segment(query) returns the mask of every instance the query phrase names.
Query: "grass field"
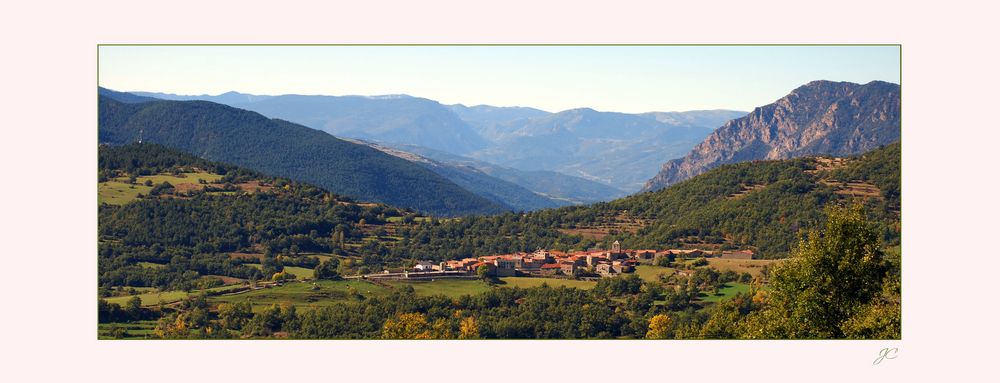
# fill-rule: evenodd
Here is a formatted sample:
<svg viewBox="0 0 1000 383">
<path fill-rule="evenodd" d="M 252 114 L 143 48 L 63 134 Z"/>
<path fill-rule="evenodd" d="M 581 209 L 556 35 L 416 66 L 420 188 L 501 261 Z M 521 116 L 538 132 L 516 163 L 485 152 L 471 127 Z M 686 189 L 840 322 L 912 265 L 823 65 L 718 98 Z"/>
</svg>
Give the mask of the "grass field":
<svg viewBox="0 0 1000 383">
<path fill-rule="evenodd" d="M 204 172 L 198 172 L 196 173 L 182 173 L 181 175 L 163 174 L 148 176 L 143 176 L 137 177 L 136 185 L 131 185 L 127 183 L 128 177 L 120 177 L 98 184 L 98 202 L 119 205 L 127 203 L 136 199 L 139 193 L 147 195 L 153 187 L 144 185 L 146 180 L 150 180 L 153 185 L 160 184 L 164 182 L 168 182 L 174 186 L 185 183 L 198 185 L 198 179 L 202 179 L 209 183 L 219 181 L 223 176 Z"/>
<path fill-rule="evenodd" d="M 664 274 L 668 276 L 673 274 L 677 271 L 673 268 L 649 265 L 640 265 L 636 267 L 635 274 L 639 276 L 643 281 L 650 282 L 659 282 L 659 274 Z"/>
<path fill-rule="evenodd" d="M 375 297 L 388 294 L 391 289 L 366 282 L 341 280 L 343 281 L 322 281 L 295 283 L 288 283 L 281 286 L 231 295 L 208 297 L 210 304 L 235 303 L 250 300 L 254 310 L 259 312 L 275 304 L 292 304 L 301 309 L 316 308 L 356 300 L 352 290 L 366 297 Z M 487 291 L 493 287 L 480 280 L 460 279 L 441 279 L 432 281 L 389 281 L 385 283 L 393 288 L 412 287 L 416 294 L 423 296 L 442 295 L 451 298 L 457 298 L 464 295 L 474 295 Z M 506 287 L 520 287 L 524 288 L 540 286 L 544 282 L 553 287 L 562 286 L 588 289 L 594 286 L 595 282 L 545 278 L 510 277 L 501 279 L 507 284 L 500 285 Z M 320 287 L 317 291 L 313 289 L 313 285 Z"/>
<path fill-rule="evenodd" d="M 295 275 L 297 280 L 313 279 L 314 274 L 314 270 L 300 267 L 285 266 L 283 270 L 294 275 Z"/>
<path fill-rule="evenodd" d="M 138 262 L 138 266 L 139 265 L 144 268 L 153 268 L 151 269 L 165 268 L 166 266 L 167 265 L 148 262 Z"/>
<path fill-rule="evenodd" d="M 373 297 L 388 294 L 389 290 L 384 287 L 361 281 L 324 281 L 291 283 L 271 288 L 254 290 L 249 292 L 231 295 L 209 297 L 208 302 L 212 304 L 242 302 L 247 300 L 251 302 L 254 311 L 258 312 L 267 308 L 274 304 L 281 304 L 286 303 L 295 305 L 298 309 L 329 306 L 337 303 L 355 300 L 352 290 L 366 297 Z M 314 284 L 319 289 L 313 290 Z"/>
<path fill-rule="evenodd" d="M 552 287 L 564 286 L 567 287 L 583 289 L 592 289 L 596 284 L 597 282 L 576 280 L 552 278 L 520 277 L 506 277 L 500 279 L 507 284 L 501 285 L 502 287 L 517 287 L 524 288 L 539 287 L 544 283 Z"/>
<path fill-rule="evenodd" d="M 724 300 L 730 299 L 738 293 L 745 293 L 749 291 L 750 287 L 748 284 L 733 282 L 729 282 L 719 292 L 717 295 L 700 296 L 700 300 L 703 302 L 718 302 Z"/>
<path fill-rule="evenodd" d="M 185 299 L 189 294 L 183 291 L 167 291 L 165 292 L 149 292 L 136 295 L 142 300 L 142 306 L 152 306 L 156 305 L 176 302 Z M 121 296 L 106 298 L 109 303 L 116 303 L 123 306 L 134 296 Z"/>
<path fill-rule="evenodd" d="M 759 276 L 763 267 L 780 261 L 782 260 L 759 260 L 755 259 L 749 260 L 732 259 L 712 258 L 707 258 L 710 267 L 714 268 L 721 272 L 731 270 L 739 274 L 746 272 L 755 277 Z"/>
<path fill-rule="evenodd" d="M 404 282 L 398 281 L 388 282 L 388 284 L 395 287 L 399 287 L 407 285 L 412 286 L 417 294 L 426 296 L 433 295 L 444 295 L 451 298 L 456 298 L 465 295 L 475 295 L 489 290 L 491 287 L 484 282 L 479 280 L 461 279 L 440 279 L 432 281 L 424 281 Z"/>
<path fill-rule="evenodd" d="M 199 290 L 194 290 L 190 293 L 182 291 L 150 291 L 135 295 L 122 296 L 105 298 L 108 303 L 116 303 L 123 306 L 134 296 L 138 296 L 142 301 L 142 306 L 153 306 L 181 301 L 192 294 L 198 294 Z M 233 286 L 222 286 L 208 289 L 206 291 L 220 291 L 233 288 Z"/>
<path fill-rule="evenodd" d="M 109 333 L 109 329 L 113 327 L 123 328 L 126 332 L 124 337 L 120 339 L 144 339 L 148 336 L 152 335 L 158 321 L 152 320 L 145 320 L 147 321 L 142 321 L 122 323 L 102 323 L 98 325 L 98 339 L 116 339 Z"/>
<path fill-rule="evenodd" d="M 404 218 L 405 217 L 398 216 L 394 216 L 396 217 L 389 217 L 385 220 L 388 222 L 395 223 L 399 223 L 403 222 Z M 432 221 L 430 217 L 417 216 L 419 217 L 414 217 L 414 222 L 427 222 Z"/>
</svg>

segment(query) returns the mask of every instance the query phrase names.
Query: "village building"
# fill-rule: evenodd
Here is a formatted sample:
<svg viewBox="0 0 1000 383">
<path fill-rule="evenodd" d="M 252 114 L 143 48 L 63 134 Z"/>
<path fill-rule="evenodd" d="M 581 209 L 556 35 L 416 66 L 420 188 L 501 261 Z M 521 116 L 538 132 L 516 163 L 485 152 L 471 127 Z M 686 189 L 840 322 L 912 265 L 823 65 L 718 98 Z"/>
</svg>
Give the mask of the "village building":
<svg viewBox="0 0 1000 383">
<path fill-rule="evenodd" d="M 597 273 L 604 277 L 609 277 L 620 273 L 615 271 L 613 266 L 611 263 L 604 262 L 597 264 L 594 268 Z"/>
<path fill-rule="evenodd" d="M 539 273 L 542 275 L 551 276 L 558 274 L 561 270 L 561 265 L 554 263 L 550 263 L 548 264 L 541 265 Z"/>
<path fill-rule="evenodd" d="M 516 270 L 520 263 L 520 259 L 506 258 L 496 258 L 493 263 L 495 267 L 494 275 L 499 277 L 510 276 L 515 276 L 517 272 Z"/>
<path fill-rule="evenodd" d="M 477 273 L 480 266 L 487 266 L 487 275 L 496 275 L 496 267 L 493 263 L 483 262 L 479 262 L 469 266 L 471 273 Z"/>
<path fill-rule="evenodd" d="M 654 250 L 637 250 L 634 254 L 634 259 L 644 262 L 651 261 L 655 259 L 657 252 Z"/>
<path fill-rule="evenodd" d="M 624 261 L 614 261 L 612 264 L 612 270 L 618 274 L 634 272 L 635 268 L 635 261 L 631 260 L 626 260 Z"/>
<path fill-rule="evenodd" d="M 414 271 L 431 271 L 433 270 L 435 265 L 430 261 L 418 261 L 416 265 L 413 268 Z"/>
<path fill-rule="evenodd" d="M 574 262 L 563 262 L 559 264 L 561 273 L 568 276 L 573 276 L 578 268 L 578 264 Z"/>
</svg>

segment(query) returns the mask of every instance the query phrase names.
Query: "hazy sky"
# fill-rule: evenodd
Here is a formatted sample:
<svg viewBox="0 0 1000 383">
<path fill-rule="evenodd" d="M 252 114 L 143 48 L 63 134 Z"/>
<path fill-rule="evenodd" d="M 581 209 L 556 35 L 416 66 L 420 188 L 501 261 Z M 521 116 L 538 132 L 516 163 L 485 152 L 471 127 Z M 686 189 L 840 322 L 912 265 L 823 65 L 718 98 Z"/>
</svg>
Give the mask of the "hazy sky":
<svg viewBox="0 0 1000 383">
<path fill-rule="evenodd" d="M 724 46 L 702 47 L 672 46 L 471 46 L 303 46 L 297 47 L 217 46 L 102 46 L 99 51 L 99 85 L 119 91 L 148 91 L 192 95 L 217 94 L 229 91 L 268 95 L 285 94 L 359 95 L 408 94 L 450 104 L 513 106 L 529 106 L 555 112 L 571 108 L 588 107 L 603 111 L 637 112 L 706 109 L 733 109 L 747 111 L 776 100 L 802 84 L 819 79 L 865 83 L 876 79 L 899 84 L 900 52 L 897 46 L 857 46 L 790 47 Z"/>
</svg>

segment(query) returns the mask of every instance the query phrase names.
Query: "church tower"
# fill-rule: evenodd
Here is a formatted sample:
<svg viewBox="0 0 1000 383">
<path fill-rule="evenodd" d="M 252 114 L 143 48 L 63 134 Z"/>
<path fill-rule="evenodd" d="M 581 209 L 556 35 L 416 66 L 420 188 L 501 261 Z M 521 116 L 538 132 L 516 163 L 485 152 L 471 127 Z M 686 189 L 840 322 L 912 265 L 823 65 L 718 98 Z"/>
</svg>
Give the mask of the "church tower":
<svg viewBox="0 0 1000 383">
<path fill-rule="evenodd" d="M 616 254 L 620 254 L 621 252 L 621 245 L 619 241 L 617 240 L 612 244 L 611 249 L 611 253 Z"/>
</svg>

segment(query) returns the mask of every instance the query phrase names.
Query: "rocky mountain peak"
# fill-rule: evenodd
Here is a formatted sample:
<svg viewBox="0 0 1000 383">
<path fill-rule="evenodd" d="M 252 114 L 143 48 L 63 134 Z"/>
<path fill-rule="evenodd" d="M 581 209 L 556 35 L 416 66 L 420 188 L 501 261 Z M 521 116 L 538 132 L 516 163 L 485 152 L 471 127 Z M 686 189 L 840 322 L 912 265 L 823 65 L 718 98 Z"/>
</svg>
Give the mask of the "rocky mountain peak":
<svg viewBox="0 0 1000 383">
<path fill-rule="evenodd" d="M 656 190 L 687 179 L 723 164 L 754 160 L 783 159 L 815 154 L 845 155 L 858 154 L 898 140 L 901 134 L 900 121 L 900 85 L 879 81 L 862 84 L 821 80 L 802 85 L 771 104 L 756 108 L 747 116 L 729 121 L 711 134 L 683 158 L 671 160 L 664 164 L 659 173 L 644 186 L 643 191 Z"/>
</svg>

